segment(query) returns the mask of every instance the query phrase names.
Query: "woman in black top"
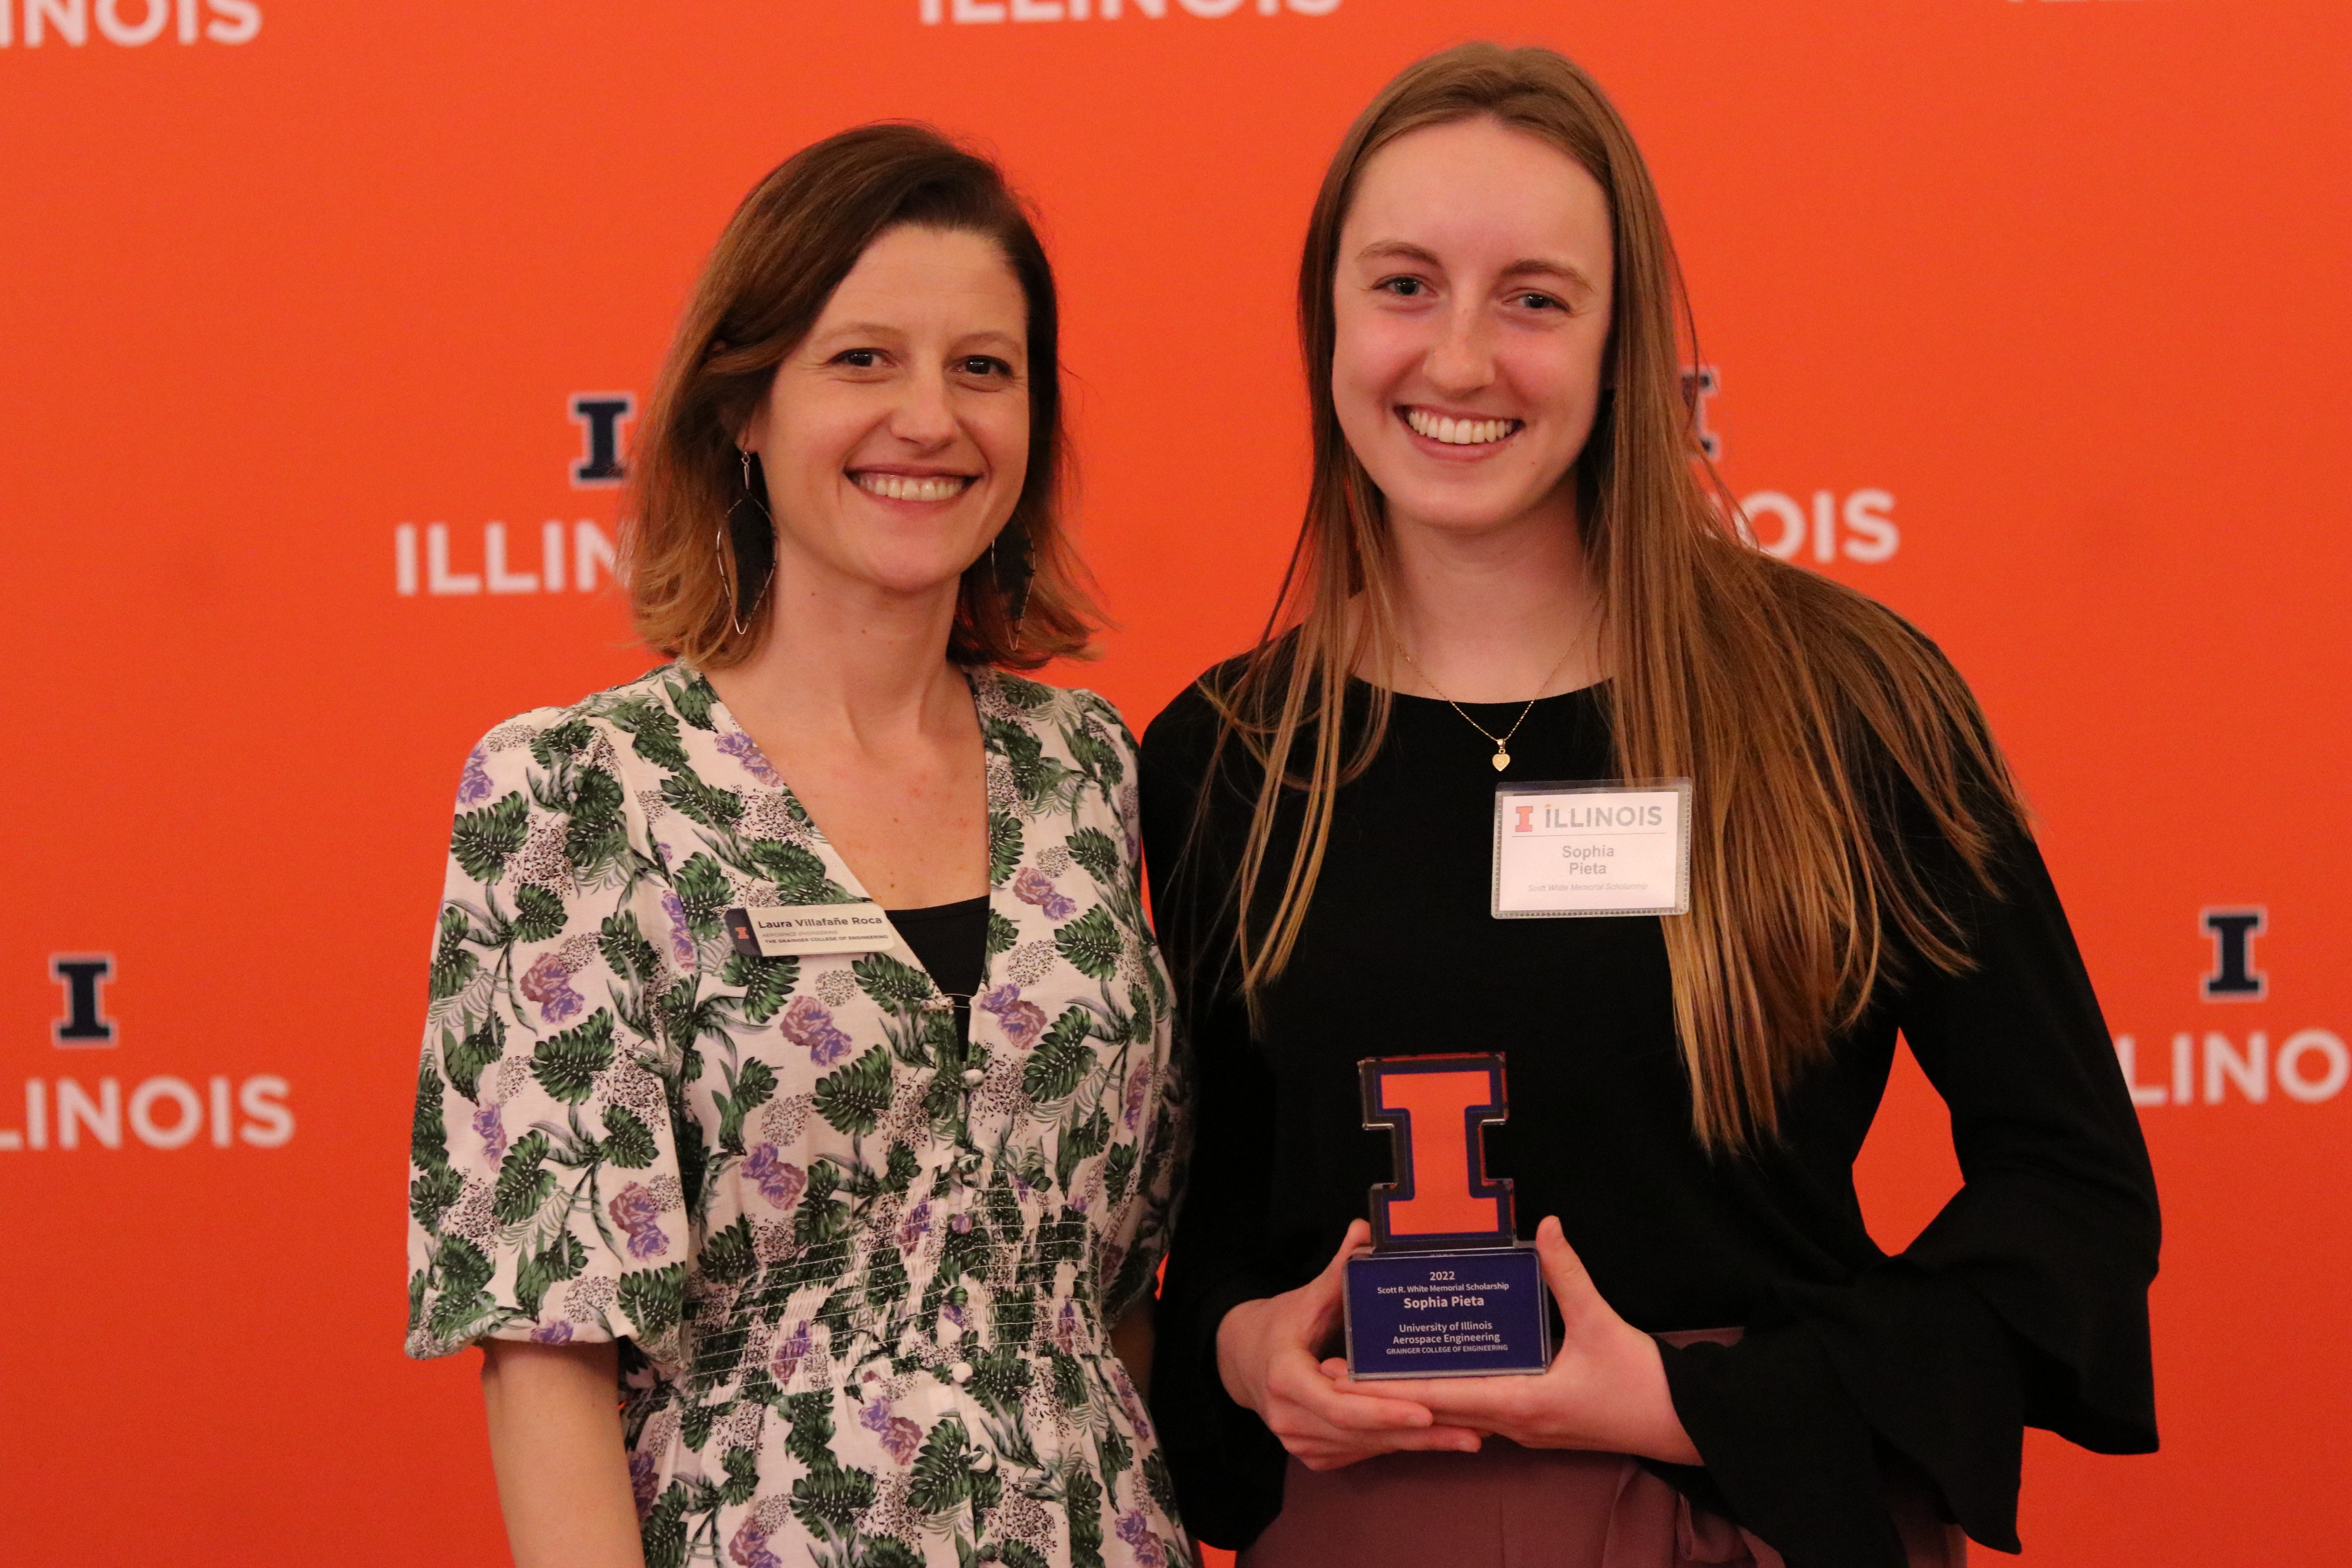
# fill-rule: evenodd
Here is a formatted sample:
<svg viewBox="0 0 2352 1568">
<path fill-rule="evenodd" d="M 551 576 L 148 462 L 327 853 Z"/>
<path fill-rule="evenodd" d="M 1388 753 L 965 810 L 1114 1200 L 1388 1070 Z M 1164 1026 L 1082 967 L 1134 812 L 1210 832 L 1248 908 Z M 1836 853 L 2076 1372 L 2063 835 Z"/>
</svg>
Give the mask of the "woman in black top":
<svg viewBox="0 0 2352 1568">
<path fill-rule="evenodd" d="M 1142 751 L 1146 856 L 1198 1063 L 1197 1148 L 1161 1300 L 1154 1403 L 1187 1521 L 1254 1567 L 1328 1563 L 1792 1563 L 1806 1568 L 1958 1563 L 1968 1537 L 2012 1552 L 2022 1426 L 2042 1426 L 2101 1452 L 2155 1447 L 2145 1297 L 2158 1239 L 2152 1173 L 2094 995 L 2002 763 L 1964 686 L 1925 639 L 1880 606 L 1755 551 L 1710 498 L 1678 382 L 1673 264 L 1656 198 L 1624 126 L 1588 78 L 1554 54 L 1472 44 L 1412 68 L 1365 110 L 1332 164 L 1309 233 L 1299 296 L 1315 418 L 1317 478 L 1277 637 L 1208 675 L 1157 720 Z M 1487 1141 L 1491 1170 L 1510 1177 L 1561 1311 L 1561 1352 L 1548 1375 L 1358 1384 L 1332 1359 L 1340 1258 L 1364 1242 L 1368 1186 L 1390 1176 L 1386 1137 L 1362 1130 L 1359 1059 L 1469 1051 L 1507 1058 L 1511 1116 Z M 1496 782 L 1691 780 L 1687 913 L 1498 921 L 1491 913 Z M 1906 1251 L 1889 1258 L 1866 1232 L 1850 1174 L 1884 1090 L 1898 1031 L 1948 1104 L 1966 1186 Z"/>
</svg>

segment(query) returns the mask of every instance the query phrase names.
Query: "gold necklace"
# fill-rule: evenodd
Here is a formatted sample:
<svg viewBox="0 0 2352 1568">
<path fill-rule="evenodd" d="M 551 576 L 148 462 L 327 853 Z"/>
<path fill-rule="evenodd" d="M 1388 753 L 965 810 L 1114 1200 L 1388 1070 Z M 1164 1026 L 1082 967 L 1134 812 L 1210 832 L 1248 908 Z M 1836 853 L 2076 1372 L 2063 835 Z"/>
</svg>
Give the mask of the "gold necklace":
<svg viewBox="0 0 2352 1568">
<path fill-rule="evenodd" d="M 1507 744 L 1525 722 L 1536 700 L 1540 700 L 1544 689 L 1559 673 L 1582 639 L 1578 639 L 1539 682 L 1538 697 L 1528 700 L 1519 716 L 1508 731 L 1498 736 L 1480 724 L 1465 710 L 1460 703 L 1444 693 L 1426 669 L 1421 667 L 1400 637 L 1396 645 L 1399 652 L 1444 700 L 1475 730 L 1495 744 L 1496 752 L 1490 762 L 1496 773 L 1505 771 L 1512 761 Z"/>
</svg>

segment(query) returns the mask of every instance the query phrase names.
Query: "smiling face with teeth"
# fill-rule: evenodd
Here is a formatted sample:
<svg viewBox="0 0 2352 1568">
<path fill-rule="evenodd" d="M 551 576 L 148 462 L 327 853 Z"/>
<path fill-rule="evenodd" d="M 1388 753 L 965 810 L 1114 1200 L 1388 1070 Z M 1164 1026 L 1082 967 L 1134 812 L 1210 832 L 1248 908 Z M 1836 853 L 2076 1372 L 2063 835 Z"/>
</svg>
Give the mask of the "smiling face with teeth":
<svg viewBox="0 0 2352 1568">
<path fill-rule="evenodd" d="M 1020 282 L 995 240 L 975 233 L 902 225 L 877 237 L 835 289 L 806 339 L 780 363 L 768 395 L 743 427 L 740 443 L 761 457 L 777 536 L 777 600 L 868 592 L 891 596 L 937 595 L 951 615 L 959 579 L 1008 520 L 1022 494 L 1031 444 L 1025 303 Z"/>
<path fill-rule="evenodd" d="M 1386 498 L 1391 526 L 1466 531 L 1575 521 L 1571 470 L 1591 433 L 1602 388 L 1612 312 L 1613 232 L 1606 196 L 1593 176 L 1555 146 L 1484 117 L 1422 128 L 1397 138 L 1366 162 L 1341 231 L 1334 290 L 1333 403 L 1351 450 Z"/>
</svg>

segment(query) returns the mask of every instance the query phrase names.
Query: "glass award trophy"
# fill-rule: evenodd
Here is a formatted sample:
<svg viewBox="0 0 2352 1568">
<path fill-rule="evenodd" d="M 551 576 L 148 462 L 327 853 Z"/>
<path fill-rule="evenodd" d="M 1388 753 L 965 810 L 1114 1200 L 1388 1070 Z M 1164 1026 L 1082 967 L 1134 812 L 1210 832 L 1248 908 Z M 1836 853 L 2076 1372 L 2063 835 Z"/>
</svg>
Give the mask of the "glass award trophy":
<svg viewBox="0 0 2352 1568">
<path fill-rule="evenodd" d="M 1505 1060 L 1496 1053 L 1365 1059 L 1359 1064 L 1366 1126 L 1391 1133 L 1394 1180 L 1370 1188 L 1371 1247 L 1349 1257 L 1344 1267 L 1347 1357 L 1351 1377 L 1361 1380 L 1543 1373 L 1550 1361 L 1549 1301 L 1536 1250 L 1516 1237 L 1512 1183 L 1486 1177 L 1481 1130 L 1507 1119 Z"/>
</svg>

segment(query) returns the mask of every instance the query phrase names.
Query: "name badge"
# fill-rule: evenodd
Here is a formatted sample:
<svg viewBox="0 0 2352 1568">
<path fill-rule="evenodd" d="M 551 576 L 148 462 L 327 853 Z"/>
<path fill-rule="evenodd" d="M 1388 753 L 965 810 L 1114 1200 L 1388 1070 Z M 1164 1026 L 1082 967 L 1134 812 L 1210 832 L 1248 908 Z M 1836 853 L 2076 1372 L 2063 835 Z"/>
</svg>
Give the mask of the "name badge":
<svg viewBox="0 0 2352 1568">
<path fill-rule="evenodd" d="M 749 956 L 768 957 L 876 952 L 893 945 L 896 930 L 879 906 L 869 900 L 850 903 L 729 909 L 723 918 L 735 951 Z"/>
<path fill-rule="evenodd" d="M 1491 913 L 1496 919 L 1620 916 L 1687 912 L 1691 780 L 1672 779 L 1610 786 L 1556 784 L 1507 784 L 1496 788 Z"/>
</svg>

